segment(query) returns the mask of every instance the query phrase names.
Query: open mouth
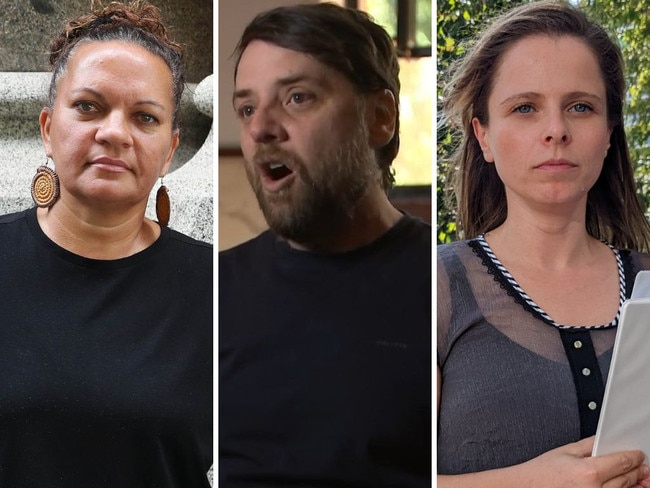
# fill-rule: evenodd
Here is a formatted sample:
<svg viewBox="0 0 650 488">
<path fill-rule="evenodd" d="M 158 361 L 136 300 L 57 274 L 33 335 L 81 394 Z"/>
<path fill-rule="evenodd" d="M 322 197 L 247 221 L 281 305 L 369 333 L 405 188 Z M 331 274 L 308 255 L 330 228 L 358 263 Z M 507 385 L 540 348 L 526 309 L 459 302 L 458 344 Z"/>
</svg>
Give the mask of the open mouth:
<svg viewBox="0 0 650 488">
<path fill-rule="evenodd" d="M 264 165 L 265 171 L 265 175 L 272 181 L 279 181 L 285 178 L 294 172 L 284 164 L 280 163 L 272 162 L 274 163 L 268 163 Z"/>
</svg>

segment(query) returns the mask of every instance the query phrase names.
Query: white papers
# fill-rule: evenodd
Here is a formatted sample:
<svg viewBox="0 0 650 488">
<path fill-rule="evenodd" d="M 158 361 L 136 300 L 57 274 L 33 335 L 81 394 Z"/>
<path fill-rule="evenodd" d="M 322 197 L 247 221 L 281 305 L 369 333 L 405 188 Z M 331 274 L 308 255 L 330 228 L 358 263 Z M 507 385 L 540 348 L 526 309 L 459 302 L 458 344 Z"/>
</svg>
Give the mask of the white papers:
<svg viewBox="0 0 650 488">
<path fill-rule="evenodd" d="M 593 450 L 593 455 L 602 455 L 630 449 L 641 449 L 646 455 L 645 463 L 649 463 L 650 449 L 650 271 L 638 273 L 633 290 L 632 298 L 624 302 L 617 333 Z"/>
<path fill-rule="evenodd" d="M 631 299 L 646 298 L 650 298 L 650 270 L 644 270 L 637 273 L 633 287 L 630 300 Z"/>
</svg>

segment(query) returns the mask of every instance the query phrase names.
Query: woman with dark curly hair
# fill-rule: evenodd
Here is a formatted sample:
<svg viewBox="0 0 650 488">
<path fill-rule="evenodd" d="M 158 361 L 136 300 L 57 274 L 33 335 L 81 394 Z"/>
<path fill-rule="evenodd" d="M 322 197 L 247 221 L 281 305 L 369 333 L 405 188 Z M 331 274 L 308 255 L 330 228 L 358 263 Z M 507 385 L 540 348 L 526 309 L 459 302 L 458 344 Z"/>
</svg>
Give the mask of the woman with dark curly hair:
<svg viewBox="0 0 650 488">
<path fill-rule="evenodd" d="M 51 43 L 52 78 L 48 99 L 39 119 L 45 151 L 54 164 L 39 167 L 31 185 L 36 207 L 0 218 L 0 371 L 0 486 L 96 487 L 105 486 L 209 487 L 207 474 L 212 462 L 212 246 L 168 229 L 169 203 L 165 190 L 159 190 L 157 223 L 145 217 L 146 202 L 157 179 L 165 176 L 179 142 L 179 106 L 184 84 L 181 48 L 171 40 L 157 8 L 144 1 L 126 4 L 114 2 L 70 21 Z"/>
</svg>

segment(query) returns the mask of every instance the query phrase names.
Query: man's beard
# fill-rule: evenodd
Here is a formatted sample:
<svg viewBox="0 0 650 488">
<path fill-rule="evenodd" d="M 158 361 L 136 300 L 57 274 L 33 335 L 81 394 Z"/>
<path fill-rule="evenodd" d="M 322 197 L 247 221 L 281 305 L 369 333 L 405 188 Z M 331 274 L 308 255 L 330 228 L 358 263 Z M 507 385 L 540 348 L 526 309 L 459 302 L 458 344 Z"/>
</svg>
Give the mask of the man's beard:
<svg viewBox="0 0 650 488">
<path fill-rule="evenodd" d="M 253 160 L 255 164 L 267 161 L 276 161 L 285 162 L 296 174 L 292 184 L 275 193 L 265 193 L 259 176 L 253 168 L 254 164 L 247 163 L 246 168 L 247 176 L 257 197 L 258 203 L 270 228 L 283 238 L 302 244 L 318 244 L 336 235 L 337 231 L 349 223 L 354 214 L 358 202 L 363 197 L 371 183 L 379 178 L 379 170 L 374 153 L 368 142 L 368 130 L 362 118 L 358 117 L 358 122 L 354 125 L 357 130 L 337 146 L 323 147 L 320 153 L 314 155 L 314 160 L 308 165 L 297 155 L 274 144 L 263 145 L 256 153 Z"/>
</svg>

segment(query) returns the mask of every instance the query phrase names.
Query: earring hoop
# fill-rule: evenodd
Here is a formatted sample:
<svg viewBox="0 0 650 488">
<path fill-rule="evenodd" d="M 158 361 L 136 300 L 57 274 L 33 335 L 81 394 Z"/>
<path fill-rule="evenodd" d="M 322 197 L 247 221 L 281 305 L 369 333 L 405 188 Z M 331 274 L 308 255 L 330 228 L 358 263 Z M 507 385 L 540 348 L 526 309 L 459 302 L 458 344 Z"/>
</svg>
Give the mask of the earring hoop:
<svg viewBox="0 0 650 488">
<path fill-rule="evenodd" d="M 31 187 L 31 195 L 34 202 L 38 207 L 45 208 L 51 208 L 56 202 L 60 195 L 60 184 L 58 175 L 55 171 L 47 166 L 50 158 L 47 158 L 45 165 L 39 166 L 32 180 Z"/>
</svg>

